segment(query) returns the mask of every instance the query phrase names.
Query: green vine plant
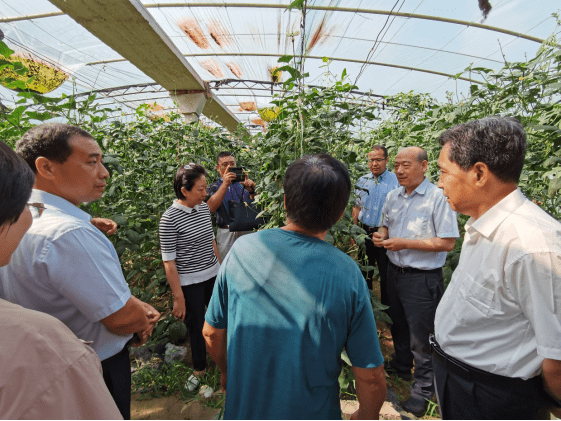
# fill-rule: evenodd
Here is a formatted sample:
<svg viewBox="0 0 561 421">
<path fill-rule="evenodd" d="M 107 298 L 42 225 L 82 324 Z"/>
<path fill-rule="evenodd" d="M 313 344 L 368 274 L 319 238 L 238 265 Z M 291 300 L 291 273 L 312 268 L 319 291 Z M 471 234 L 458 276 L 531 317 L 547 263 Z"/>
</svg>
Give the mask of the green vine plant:
<svg viewBox="0 0 561 421">
<path fill-rule="evenodd" d="M 200 123 L 187 124 L 179 114 L 171 113 L 164 119 L 149 115 L 148 106 L 140 107 L 131 121 L 109 120 L 109 114 L 115 111 L 98 107 L 95 95 L 45 96 L 20 87 L 17 96 L 19 102 L 12 107 L 0 107 L 0 130 L 4 141 L 11 145 L 32 125 L 57 118 L 77 124 L 92 133 L 104 151 L 106 164 L 111 174 L 103 199 L 84 207 L 92 215 L 112 218 L 120 224 L 117 234 L 111 238 L 120 257 L 125 276 L 135 296 L 151 302 L 160 310 L 169 311 L 170 295 L 159 251 L 158 220 L 174 198 L 172 183 L 174 172 L 182 162 L 199 162 L 210 172 L 209 181 L 216 180 L 215 160 L 218 152 L 230 150 L 257 185 L 257 199 L 268 218 L 267 228 L 283 226 L 286 218 L 283 202 L 282 180 L 287 167 L 304 154 L 329 153 L 343 162 L 350 172 L 353 184 L 368 171 L 366 155 L 373 143 L 384 143 L 393 157 L 402 146 L 419 145 L 427 150 L 430 164 L 427 176 L 433 183 L 438 180 L 437 160 L 440 149 L 437 139 L 442 132 L 456 124 L 491 115 L 513 116 L 520 120 L 528 132 L 528 150 L 520 187 L 529 198 L 557 218 L 561 218 L 561 106 L 559 92 L 561 85 L 561 51 L 553 35 L 542 46 L 534 58 L 524 62 L 506 63 L 502 69 L 495 71 L 479 67 L 468 67 L 464 72 L 482 76 L 483 84 L 473 84 L 465 97 L 450 94 L 450 101 L 440 102 L 426 94 L 409 92 L 385 98 L 385 112 L 367 95 L 355 100 L 344 100 L 355 87 L 348 80 L 346 73 L 335 75 L 329 71 L 329 60 L 325 59 L 327 85 L 324 89 L 306 86 L 292 56 L 281 57 L 278 70 L 291 75 L 284 83 L 285 93 L 272 98 L 278 114 L 269 124 L 267 132 L 251 136 L 243 130 L 228 134 Z M 356 200 L 353 194 L 343 217 L 327 234 L 326 240 L 354 258 L 364 270 L 363 247 L 367 234 L 352 223 L 351 210 Z M 458 239 L 455 250 L 448 254 L 444 275 L 447 283 L 458 262 L 462 239 Z M 26 71 L 14 62 L 0 62 L 0 66 L 11 66 L 20 73 Z M 373 308 L 378 319 L 384 317 L 378 302 L 373 300 Z M 0 55 L 11 55 L 7 46 L 0 42 Z M 459 217 L 460 227 L 465 223 L 465 217 Z"/>
</svg>

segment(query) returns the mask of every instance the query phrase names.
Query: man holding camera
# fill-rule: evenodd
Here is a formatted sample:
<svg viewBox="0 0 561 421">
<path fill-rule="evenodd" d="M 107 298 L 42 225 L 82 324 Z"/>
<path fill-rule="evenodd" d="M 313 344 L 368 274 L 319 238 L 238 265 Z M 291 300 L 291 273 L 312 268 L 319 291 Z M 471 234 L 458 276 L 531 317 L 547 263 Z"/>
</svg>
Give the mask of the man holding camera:
<svg viewBox="0 0 561 421">
<path fill-rule="evenodd" d="M 215 213 L 216 221 L 218 227 L 216 239 L 220 260 L 223 261 L 235 241 L 240 237 L 252 231 L 244 231 L 230 232 L 229 227 L 230 218 L 229 214 L 228 201 L 241 199 L 246 203 L 255 196 L 255 183 L 246 176 L 243 182 L 236 181 L 237 174 L 229 169 L 236 167 L 236 161 L 233 155 L 229 152 L 225 151 L 218 154 L 216 167 L 221 177 L 208 188 L 209 199 L 207 201 L 210 211 Z"/>
</svg>

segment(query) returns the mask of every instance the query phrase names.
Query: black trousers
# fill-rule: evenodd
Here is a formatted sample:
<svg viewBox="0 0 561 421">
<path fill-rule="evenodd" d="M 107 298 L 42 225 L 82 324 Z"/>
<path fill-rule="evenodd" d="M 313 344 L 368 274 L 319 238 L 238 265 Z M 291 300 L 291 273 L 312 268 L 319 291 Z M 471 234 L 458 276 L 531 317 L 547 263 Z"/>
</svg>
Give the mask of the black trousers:
<svg viewBox="0 0 561 421">
<path fill-rule="evenodd" d="M 359 223 L 362 228 L 370 235 L 365 241 L 365 249 L 367 261 L 367 265 L 372 266 L 377 265 L 379 272 L 381 299 L 382 304 L 388 305 L 387 292 L 387 269 L 389 261 L 384 247 L 376 247 L 372 240 L 372 234 L 379 229 L 376 227 L 372 227 Z M 372 273 L 363 271 L 363 275 L 367 283 L 369 289 L 372 289 Z"/>
<path fill-rule="evenodd" d="M 206 281 L 188 286 L 182 286 L 182 290 L 185 298 L 186 312 L 185 323 L 187 327 L 189 334 L 194 370 L 201 371 L 207 367 L 206 360 L 206 347 L 202 332 L 204 326 L 205 316 L 205 310 L 209 303 L 213 290 L 216 276 Z"/>
<path fill-rule="evenodd" d="M 509 379 L 498 375 L 496 381 L 492 377 L 488 380 L 466 376 L 462 376 L 447 368 L 439 361 L 433 357 L 433 368 L 435 377 L 436 389 L 442 419 L 549 419 L 547 405 L 544 395 L 541 375 L 525 381 L 518 378 Z"/>
<path fill-rule="evenodd" d="M 106 359 L 101 362 L 104 380 L 108 389 L 124 419 L 129 421 L 130 417 L 131 393 L 131 371 L 129 355 L 129 344 L 126 344 L 122 351 L 111 357 Z"/>
<path fill-rule="evenodd" d="M 395 350 L 391 366 L 398 371 L 410 371 L 415 361 L 415 381 L 411 387 L 411 395 L 417 397 L 431 399 L 434 393 L 434 386 L 429 338 L 430 334 L 434 331 L 434 319 L 436 309 L 444 291 L 442 272 L 441 268 L 429 271 L 399 273 L 391 262 L 388 267 L 388 314 L 392 320 L 391 332 Z"/>
</svg>

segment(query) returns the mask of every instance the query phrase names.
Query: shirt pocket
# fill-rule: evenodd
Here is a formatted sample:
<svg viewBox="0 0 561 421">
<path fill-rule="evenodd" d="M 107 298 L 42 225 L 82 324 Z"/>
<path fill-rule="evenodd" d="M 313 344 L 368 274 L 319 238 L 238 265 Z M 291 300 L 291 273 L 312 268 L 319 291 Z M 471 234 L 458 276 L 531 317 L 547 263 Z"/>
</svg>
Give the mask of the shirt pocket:
<svg viewBox="0 0 561 421">
<path fill-rule="evenodd" d="M 495 293 L 496 292 L 474 281 L 472 277 L 467 274 L 464 274 L 464 279 L 459 288 L 460 295 L 463 299 L 463 306 L 457 313 L 460 319 L 464 322 L 470 323 L 476 322 L 479 320 L 488 318 L 492 307 Z"/>
<path fill-rule="evenodd" d="M 416 239 L 425 239 L 434 237 L 429 233 L 428 227 L 429 219 L 429 215 L 422 213 L 412 213 L 405 224 L 405 230 L 406 234 L 405 238 Z"/>
</svg>

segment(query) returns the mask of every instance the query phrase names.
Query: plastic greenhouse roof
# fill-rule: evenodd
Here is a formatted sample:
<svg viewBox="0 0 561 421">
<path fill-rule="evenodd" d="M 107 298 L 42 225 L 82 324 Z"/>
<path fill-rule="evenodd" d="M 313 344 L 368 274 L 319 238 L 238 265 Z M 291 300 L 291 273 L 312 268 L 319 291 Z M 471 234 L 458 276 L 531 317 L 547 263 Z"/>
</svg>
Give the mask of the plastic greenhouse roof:
<svg viewBox="0 0 561 421">
<path fill-rule="evenodd" d="M 299 55 L 303 34 L 307 52 L 304 71 L 309 72 L 307 84 L 322 85 L 326 84 L 324 56 L 330 58 L 329 71 L 340 76 L 345 68 L 352 83 L 363 69 L 356 83 L 360 91 L 384 96 L 411 91 L 428 93 L 440 100 L 445 100 L 447 92 L 467 93 L 470 84 L 482 81 L 466 72 L 463 79 L 450 79 L 470 65 L 498 70 L 507 61 L 522 61 L 533 58 L 543 40 L 550 36 L 556 28 L 556 21 L 551 14 L 560 12 L 559 0 L 540 0 L 532 3 L 522 0 L 496 0 L 488 17 L 484 22 L 476 0 L 307 0 L 304 32 L 301 28 L 302 10 L 287 10 L 289 0 L 201 1 L 142 0 L 141 7 L 161 29 L 202 81 L 210 81 L 211 92 L 238 120 L 251 126 L 258 115 L 247 103 L 254 103 L 259 108 L 271 106 L 271 69 L 280 66 L 276 61 L 283 55 Z M 4 42 L 14 50 L 54 64 L 72 76 L 49 95 L 55 95 L 101 91 L 98 97 L 100 103 L 132 113 L 141 103 L 156 103 L 165 110 L 177 108 L 166 89 L 127 59 L 91 33 L 84 27 L 47 0 L 0 0 L 0 29 L 5 34 Z M 8 106 L 17 100 L 14 92 L 0 86 L 0 100 Z M 90 0 L 92 4 L 104 4 L 111 0 Z M 142 46 L 142 37 L 134 41 Z"/>
</svg>

